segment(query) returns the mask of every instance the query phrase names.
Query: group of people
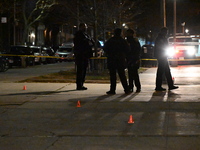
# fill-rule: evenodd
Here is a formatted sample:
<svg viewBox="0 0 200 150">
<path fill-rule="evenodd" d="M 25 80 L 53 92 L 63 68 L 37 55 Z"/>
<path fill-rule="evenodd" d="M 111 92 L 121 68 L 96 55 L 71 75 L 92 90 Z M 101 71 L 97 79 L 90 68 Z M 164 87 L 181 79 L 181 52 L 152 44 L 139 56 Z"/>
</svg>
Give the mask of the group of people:
<svg viewBox="0 0 200 150">
<path fill-rule="evenodd" d="M 141 88 L 140 80 L 139 77 L 138 72 L 140 61 L 141 46 L 134 36 L 134 32 L 131 28 L 126 31 L 126 39 L 125 39 L 121 36 L 122 32 L 123 31 L 119 28 L 118 28 L 114 30 L 114 36 L 109 39 L 105 44 L 104 46 L 104 50 L 107 55 L 107 60 L 110 77 L 110 90 L 106 93 L 109 94 L 115 94 L 116 88 L 116 74 L 118 73 L 121 82 L 123 87 L 126 94 L 133 92 L 134 84 L 134 82 L 137 89 L 136 92 L 140 92 Z M 125 69 L 128 68 L 128 77 L 129 79 L 127 83 L 127 78 L 125 74 Z"/>
<path fill-rule="evenodd" d="M 117 73 L 118 73 L 120 80 L 126 94 L 129 94 L 134 91 L 134 85 L 136 88 L 136 92 L 141 92 L 141 85 L 138 70 L 140 66 L 141 47 L 139 42 L 135 36 L 134 30 L 128 29 L 125 34 L 126 38 L 124 39 L 122 36 L 122 29 L 116 28 L 114 31 L 114 36 L 107 40 L 104 45 L 104 50 L 107 56 L 107 64 L 109 72 L 110 78 L 110 90 L 106 94 L 116 94 Z M 92 48 L 94 45 L 94 41 L 87 33 L 87 25 L 84 23 L 80 23 L 79 27 L 79 31 L 75 34 L 74 41 L 74 48 L 75 62 L 77 67 L 76 76 L 76 90 L 87 90 L 87 87 L 84 86 L 85 79 L 87 67 L 88 66 L 89 58 L 92 57 Z M 169 85 L 169 90 L 177 89 L 178 87 L 174 85 L 172 79 L 167 57 L 165 54 L 165 48 L 168 44 L 166 36 L 168 31 L 168 28 L 162 28 L 155 42 L 155 56 L 158 62 L 158 66 L 156 80 L 156 86 L 155 91 L 162 91 L 167 90 L 162 87 L 162 82 L 164 74 Z M 128 82 L 125 72 L 126 67 L 128 70 Z"/>
</svg>

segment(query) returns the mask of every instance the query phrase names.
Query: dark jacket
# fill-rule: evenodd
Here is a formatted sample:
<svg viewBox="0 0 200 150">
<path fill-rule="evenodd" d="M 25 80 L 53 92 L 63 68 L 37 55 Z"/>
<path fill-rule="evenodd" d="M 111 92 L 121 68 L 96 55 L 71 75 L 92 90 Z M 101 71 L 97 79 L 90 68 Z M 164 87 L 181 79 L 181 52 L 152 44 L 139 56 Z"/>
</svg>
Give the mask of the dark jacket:
<svg viewBox="0 0 200 150">
<path fill-rule="evenodd" d="M 78 31 L 77 31 L 73 40 L 74 40 L 74 53 L 76 58 L 76 55 L 82 55 L 87 58 L 93 57 L 92 56 L 92 48 L 94 44 L 94 42 L 87 33 L 84 32 L 80 30 Z"/>
<path fill-rule="evenodd" d="M 104 51 L 106 52 L 107 57 L 108 69 L 115 68 L 123 68 L 125 69 L 127 67 L 126 58 L 129 51 L 130 50 L 129 47 L 128 43 L 123 38 L 119 36 L 115 36 L 111 38 L 105 43 L 104 47 Z"/>
<path fill-rule="evenodd" d="M 127 56 L 128 61 L 128 65 L 131 66 L 136 66 L 134 65 L 138 66 L 140 61 L 139 62 L 141 55 L 141 47 L 139 41 L 135 38 L 131 36 L 129 37 L 127 37 L 127 41 L 130 47 L 130 52 L 128 54 L 128 58 Z"/>
<path fill-rule="evenodd" d="M 168 46 L 168 41 L 166 37 L 167 36 L 162 35 L 164 34 L 159 33 L 155 41 L 154 53 L 154 57 L 159 59 L 160 58 L 166 58 L 167 57 L 166 54 L 166 49 Z"/>
</svg>

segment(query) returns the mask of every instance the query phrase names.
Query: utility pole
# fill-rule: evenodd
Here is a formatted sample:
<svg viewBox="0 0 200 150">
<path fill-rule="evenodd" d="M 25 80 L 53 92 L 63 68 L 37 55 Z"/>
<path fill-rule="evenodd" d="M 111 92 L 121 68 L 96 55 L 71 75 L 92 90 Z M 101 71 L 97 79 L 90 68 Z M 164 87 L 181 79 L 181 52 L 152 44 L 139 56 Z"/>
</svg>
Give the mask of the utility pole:
<svg viewBox="0 0 200 150">
<path fill-rule="evenodd" d="M 97 9 L 96 0 L 94 0 L 94 34 L 95 46 L 94 44 L 95 52 L 95 57 L 97 57 Z"/>
<path fill-rule="evenodd" d="M 79 29 L 80 19 L 79 15 L 80 16 L 79 12 L 80 14 L 79 10 L 80 12 L 79 7 L 80 3 L 79 5 L 79 0 L 77 0 L 77 32 Z"/>
<path fill-rule="evenodd" d="M 166 0 L 163 0 L 163 24 L 165 28 L 166 26 Z"/>
<path fill-rule="evenodd" d="M 173 44 L 174 47 L 174 51 L 176 48 L 176 0 L 174 0 L 174 46 Z M 178 61 L 174 61 L 173 64 L 175 66 L 179 65 L 178 64 Z"/>
<path fill-rule="evenodd" d="M 15 29 L 16 21 L 16 0 L 14 0 L 14 11 L 13 24 L 13 45 L 17 44 L 16 43 L 16 27 Z"/>
<path fill-rule="evenodd" d="M 174 45 L 176 41 L 176 0 L 174 0 Z"/>
</svg>

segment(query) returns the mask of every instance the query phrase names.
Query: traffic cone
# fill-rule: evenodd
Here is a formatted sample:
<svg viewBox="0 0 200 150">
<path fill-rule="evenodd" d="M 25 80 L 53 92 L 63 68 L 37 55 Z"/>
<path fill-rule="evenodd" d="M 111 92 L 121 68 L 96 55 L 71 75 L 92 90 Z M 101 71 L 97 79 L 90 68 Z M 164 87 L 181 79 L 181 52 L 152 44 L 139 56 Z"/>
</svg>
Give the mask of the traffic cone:
<svg viewBox="0 0 200 150">
<path fill-rule="evenodd" d="M 134 116 L 130 115 L 128 123 L 130 124 L 134 123 L 133 117 Z"/>
<path fill-rule="evenodd" d="M 81 107 L 80 100 L 79 102 L 78 100 L 76 108 L 77 107 Z"/>
<path fill-rule="evenodd" d="M 23 87 L 23 90 L 26 90 L 27 89 L 25 84 Z"/>
</svg>

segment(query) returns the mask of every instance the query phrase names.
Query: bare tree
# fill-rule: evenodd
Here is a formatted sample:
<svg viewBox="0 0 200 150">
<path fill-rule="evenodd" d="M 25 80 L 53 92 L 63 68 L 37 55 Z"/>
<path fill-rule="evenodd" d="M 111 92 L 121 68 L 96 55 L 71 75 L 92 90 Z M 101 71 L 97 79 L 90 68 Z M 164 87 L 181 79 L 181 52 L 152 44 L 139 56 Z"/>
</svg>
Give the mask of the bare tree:
<svg viewBox="0 0 200 150">
<path fill-rule="evenodd" d="M 101 38 L 106 38 L 103 36 L 105 32 L 109 31 L 116 27 L 122 27 L 122 24 L 125 23 L 128 25 L 133 25 L 134 23 L 134 17 L 140 13 L 142 12 L 138 9 L 137 4 L 135 1 L 129 0 L 71 0 L 65 1 L 61 0 L 57 2 L 59 2 L 64 4 L 66 8 L 73 18 L 71 21 L 73 20 L 73 23 L 78 24 L 75 22 L 85 22 L 90 26 L 97 29 L 96 33 L 98 38 L 101 36 Z"/>
<path fill-rule="evenodd" d="M 28 38 L 28 32 L 31 26 L 32 26 L 37 22 L 41 20 L 47 14 L 46 12 L 56 3 L 52 0 L 42 0 L 34 1 L 24 0 L 22 4 L 22 11 L 24 22 L 24 26 L 23 39 L 23 43 L 26 43 Z"/>
</svg>

